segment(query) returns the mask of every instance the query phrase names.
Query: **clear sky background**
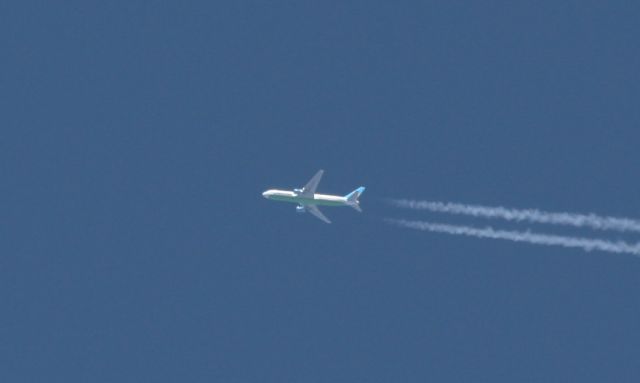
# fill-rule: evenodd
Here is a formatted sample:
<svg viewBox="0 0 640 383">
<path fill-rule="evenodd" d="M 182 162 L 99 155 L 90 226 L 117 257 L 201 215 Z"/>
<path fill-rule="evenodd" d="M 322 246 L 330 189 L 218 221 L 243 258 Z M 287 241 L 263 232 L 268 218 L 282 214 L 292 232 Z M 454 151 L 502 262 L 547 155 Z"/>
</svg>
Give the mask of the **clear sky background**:
<svg viewBox="0 0 640 383">
<path fill-rule="evenodd" d="M 403 197 L 639 217 L 640 59 L 640 6 L 630 1 L 455 2 L 145 1 L 7 1 L 0 4 L 0 171 L 0 382 L 640 382 L 640 259 L 630 256 L 433 234 L 397 228 L 381 222 L 381 217 L 412 218 L 485 227 L 490 222 L 397 210 L 382 203 L 385 197 Z M 327 171 L 318 191 L 343 194 L 365 184 L 362 215 L 348 208 L 324 208 L 332 226 L 294 210 L 294 206 L 264 200 L 264 189 L 301 187 L 320 167 Z M 518 225 L 517 229 L 572 234 L 574 230 Z M 580 233 L 636 242 L 639 237 L 585 231 Z"/>
</svg>

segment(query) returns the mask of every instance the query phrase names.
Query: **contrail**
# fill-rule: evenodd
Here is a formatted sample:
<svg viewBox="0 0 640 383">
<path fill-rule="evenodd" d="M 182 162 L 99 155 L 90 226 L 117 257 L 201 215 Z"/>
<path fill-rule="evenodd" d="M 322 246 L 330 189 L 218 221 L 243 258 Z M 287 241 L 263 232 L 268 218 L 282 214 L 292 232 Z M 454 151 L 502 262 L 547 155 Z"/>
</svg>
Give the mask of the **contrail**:
<svg viewBox="0 0 640 383">
<path fill-rule="evenodd" d="M 510 221 L 522 221 L 536 223 L 562 225 L 578 227 L 586 227 L 601 230 L 613 230 L 623 232 L 640 232 L 640 220 L 625 218 L 609 217 L 592 214 L 582 214 L 562 212 L 550 212 L 533 209 L 514 209 L 502 207 L 495 207 L 444 202 L 420 201 L 400 199 L 389 200 L 394 206 L 416 210 L 426 210 L 437 212 L 488 218 L 498 218 Z"/>
<path fill-rule="evenodd" d="M 533 233 L 529 232 L 497 230 L 490 227 L 480 228 L 434 223 L 423 221 L 413 221 L 398 219 L 390 219 L 388 218 L 384 221 L 402 227 L 425 231 L 484 238 L 501 239 L 518 242 L 523 242 L 532 244 L 552 246 L 559 246 L 571 248 L 580 248 L 586 251 L 598 250 L 615 253 L 625 253 L 640 256 L 640 243 L 632 244 L 620 241 L 614 242 L 606 240 Z"/>
</svg>

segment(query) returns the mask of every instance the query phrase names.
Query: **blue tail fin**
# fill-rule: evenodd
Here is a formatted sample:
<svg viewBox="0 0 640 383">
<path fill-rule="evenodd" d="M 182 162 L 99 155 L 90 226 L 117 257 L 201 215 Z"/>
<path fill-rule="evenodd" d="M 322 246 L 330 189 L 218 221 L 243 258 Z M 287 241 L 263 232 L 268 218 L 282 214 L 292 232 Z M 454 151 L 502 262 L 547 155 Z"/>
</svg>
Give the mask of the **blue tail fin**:
<svg viewBox="0 0 640 383">
<path fill-rule="evenodd" d="M 359 201 L 358 199 L 360 195 L 364 192 L 365 188 L 366 187 L 360 187 L 345 196 L 348 205 L 355 209 L 359 211 L 362 211 L 359 205 Z"/>
<path fill-rule="evenodd" d="M 357 202 L 360 195 L 364 192 L 365 188 L 366 187 L 359 187 L 350 193 L 345 196 L 346 200 L 351 202 L 355 201 Z"/>
</svg>

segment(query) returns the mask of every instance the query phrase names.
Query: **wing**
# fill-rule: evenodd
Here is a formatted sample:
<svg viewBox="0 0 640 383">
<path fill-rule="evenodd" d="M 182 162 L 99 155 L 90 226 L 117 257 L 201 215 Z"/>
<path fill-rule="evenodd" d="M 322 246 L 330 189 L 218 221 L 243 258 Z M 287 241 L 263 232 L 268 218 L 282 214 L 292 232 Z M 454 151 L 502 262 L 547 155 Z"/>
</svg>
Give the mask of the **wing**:
<svg viewBox="0 0 640 383">
<path fill-rule="evenodd" d="M 305 197 L 313 197 L 313 196 L 322 177 L 324 171 L 323 170 L 319 170 L 312 178 L 302 189 L 301 195 Z"/>
<path fill-rule="evenodd" d="M 304 207 L 307 211 L 326 223 L 331 223 L 331 221 L 314 205 L 308 205 Z"/>
</svg>

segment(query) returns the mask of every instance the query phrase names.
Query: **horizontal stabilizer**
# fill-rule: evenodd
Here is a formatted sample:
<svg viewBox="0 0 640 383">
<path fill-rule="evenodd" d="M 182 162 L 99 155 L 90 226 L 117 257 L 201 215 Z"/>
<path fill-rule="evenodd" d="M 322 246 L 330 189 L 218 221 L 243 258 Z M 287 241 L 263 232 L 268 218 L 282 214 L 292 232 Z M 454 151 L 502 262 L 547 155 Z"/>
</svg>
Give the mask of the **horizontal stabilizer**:
<svg viewBox="0 0 640 383">
<path fill-rule="evenodd" d="M 359 187 L 347 195 L 345 197 L 347 201 L 347 204 L 359 212 L 362 212 L 362 209 L 360 207 L 358 198 L 359 199 L 360 195 L 364 192 L 365 188 L 366 187 Z"/>
</svg>

